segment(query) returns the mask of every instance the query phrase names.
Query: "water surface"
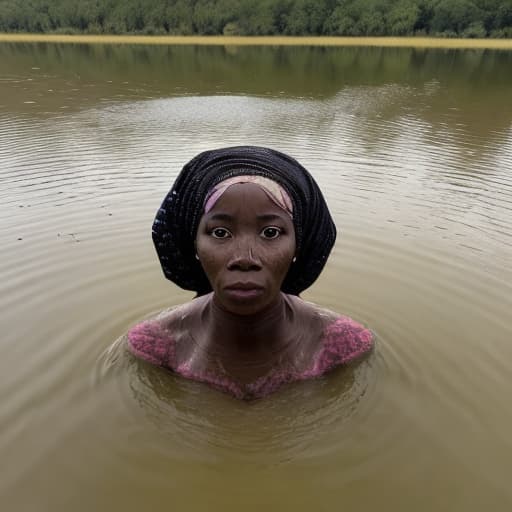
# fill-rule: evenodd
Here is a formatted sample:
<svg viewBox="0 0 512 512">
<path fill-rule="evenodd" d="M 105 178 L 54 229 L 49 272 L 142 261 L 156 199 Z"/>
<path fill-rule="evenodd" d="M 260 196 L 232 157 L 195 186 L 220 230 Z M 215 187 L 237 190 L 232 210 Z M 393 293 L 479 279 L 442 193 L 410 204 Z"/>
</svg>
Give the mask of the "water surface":
<svg viewBox="0 0 512 512">
<path fill-rule="evenodd" d="M 182 510 L 344 510 L 511 510 L 512 390 L 512 51 L 294 47 L 170 47 L 28 44 L 1 43 L 0 50 L 0 301 L 2 336 L 0 407 L 0 508 L 11 511 L 126 511 L 166 507 Z M 155 211 L 182 165 L 201 150 L 236 144 L 267 145 L 294 155 L 312 172 L 323 190 L 339 229 L 339 239 L 323 275 L 303 297 L 349 315 L 372 328 L 379 335 L 376 353 L 358 368 L 337 371 L 325 378 L 288 387 L 263 400 L 245 403 L 125 357 L 118 339 L 139 319 L 192 297 L 164 280 L 151 243 L 150 227 Z"/>
</svg>

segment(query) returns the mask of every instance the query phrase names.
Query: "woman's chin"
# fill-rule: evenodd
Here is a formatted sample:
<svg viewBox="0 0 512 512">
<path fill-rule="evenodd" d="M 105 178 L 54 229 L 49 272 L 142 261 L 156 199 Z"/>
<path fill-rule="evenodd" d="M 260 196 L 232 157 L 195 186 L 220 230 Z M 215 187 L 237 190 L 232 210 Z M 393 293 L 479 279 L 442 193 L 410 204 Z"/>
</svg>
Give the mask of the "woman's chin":
<svg viewBox="0 0 512 512">
<path fill-rule="evenodd" d="M 254 315 L 266 311 L 274 302 L 274 300 L 268 298 L 263 290 L 233 290 L 228 293 L 216 294 L 216 303 L 226 312 L 237 315 L 244 316 Z"/>
</svg>

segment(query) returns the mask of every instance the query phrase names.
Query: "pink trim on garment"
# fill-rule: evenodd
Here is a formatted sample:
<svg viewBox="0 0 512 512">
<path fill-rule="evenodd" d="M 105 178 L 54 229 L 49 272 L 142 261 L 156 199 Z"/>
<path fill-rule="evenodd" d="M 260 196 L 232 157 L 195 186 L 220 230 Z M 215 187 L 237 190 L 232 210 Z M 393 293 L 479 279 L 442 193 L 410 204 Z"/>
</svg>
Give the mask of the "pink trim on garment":
<svg viewBox="0 0 512 512">
<path fill-rule="evenodd" d="M 226 179 L 214 186 L 208 193 L 206 197 L 204 209 L 205 213 L 209 212 L 227 189 L 231 186 L 237 184 L 250 183 L 260 186 L 272 202 L 285 211 L 293 218 L 293 206 L 290 198 L 287 192 L 277 182 L 265 177 L 254 175 L 242 175 Z"/>
<path fill-rule="evenodd" d="M 175 366 L 175 343 L 169 333 L 155 323 L 150 321 L 146 321 L 136 325 L 128 332 L 128 345 L 131 352 L 137 357 L 157 366 L 163 366 L 173 369 Z"/>
<path fill-rule="evenodd" d="M 320 349 L 314 358 L 311 366 L 303 372 L 299 372 L 286 369 L 279 369 L 272 371 L 249 384 L 242 386 L 227 376 L 208 371 L 193 372 L 187 363 L 176 365 L 175 354 L 175 342 L 169 334 L 157 324 L 148 321 L 137 325 L 128 332 L 128 348 L 136 356 L 152 364 L 170 369 L 182 376 L 189 379 L 205 383 L 216 389 L 227 393 L 239 399 L 248 399 L 259 398 L 269 395 L 286 383 L 319 377 L 337 366 L 346 364 L 360 357 L 371 350 L 373 346 L 373 337 L 372 332 L 348 317 L 340 317 L 325 328 L 322 336 Z"/>
</svg>

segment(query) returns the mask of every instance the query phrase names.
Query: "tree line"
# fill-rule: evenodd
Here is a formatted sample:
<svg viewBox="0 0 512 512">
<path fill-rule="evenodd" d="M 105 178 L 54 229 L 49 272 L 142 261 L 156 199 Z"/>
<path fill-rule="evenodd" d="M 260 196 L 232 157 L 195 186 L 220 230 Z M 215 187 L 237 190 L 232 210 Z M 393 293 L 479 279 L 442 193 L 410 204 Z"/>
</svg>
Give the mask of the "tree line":
<svg viewBox="0 0 512 512">
<path fill-rule="evenodd" d="M 0 0 L 0 32 L 64 33 L 118 34 L 191 35 L 273 35 L 308 36 L 398 36 L 483 37 L 512 38 L 512 0 Z"/>
</svg>

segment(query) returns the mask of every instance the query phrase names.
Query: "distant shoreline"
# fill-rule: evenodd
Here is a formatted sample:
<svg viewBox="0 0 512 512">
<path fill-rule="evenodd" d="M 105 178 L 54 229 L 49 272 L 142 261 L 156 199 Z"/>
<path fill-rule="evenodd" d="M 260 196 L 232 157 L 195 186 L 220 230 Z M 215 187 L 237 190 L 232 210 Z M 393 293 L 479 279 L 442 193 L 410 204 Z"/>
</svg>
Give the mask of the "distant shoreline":
<svg viewBox="0 0 512 512">
<path fill-rule="evenodd" d="M 512 50 L 512 39 L 476 39 L 446 38 L 410 37 L 298 37 L 274 36 L 157 36 L 135 35 L 70 35 L 46 34 L 0 33 L 0 43 L 5 42 L 99 44 L 134 44 L 157 45 L 200 45 L 235 46 L 354 46 L 389 47 L 440 48 L 479 49 L 501 49 Z"/>
</svg>

